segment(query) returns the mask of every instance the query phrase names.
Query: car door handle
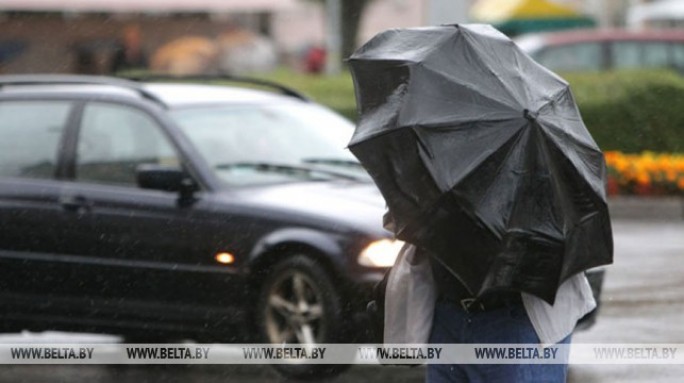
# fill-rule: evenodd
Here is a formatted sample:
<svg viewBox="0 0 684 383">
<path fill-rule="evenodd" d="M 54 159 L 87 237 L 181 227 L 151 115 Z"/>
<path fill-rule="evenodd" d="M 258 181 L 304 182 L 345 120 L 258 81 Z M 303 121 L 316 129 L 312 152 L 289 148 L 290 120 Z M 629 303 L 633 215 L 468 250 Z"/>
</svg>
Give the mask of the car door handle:
<svg viewBox="0 0 684 383">
<path fill-rule="evenodd" d="M 81 214 L 86 213 L 90 211 L 92 207 L 92 203 L 86 198 L 82 196 L 66 196 L 61 198 L 60 199 L 60 203 L 63 209 L 70 212 L 75 212 Z"/>
</svg>

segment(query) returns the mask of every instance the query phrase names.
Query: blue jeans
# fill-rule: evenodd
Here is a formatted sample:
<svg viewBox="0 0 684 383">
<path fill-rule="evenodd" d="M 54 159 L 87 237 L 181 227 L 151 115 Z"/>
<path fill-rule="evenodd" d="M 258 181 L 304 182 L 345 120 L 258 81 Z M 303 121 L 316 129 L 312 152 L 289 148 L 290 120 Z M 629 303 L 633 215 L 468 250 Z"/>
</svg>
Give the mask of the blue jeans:
<svg viewBox="0 0 684 383">
<path fill-rule="evenodd" d="M 431 344 L 447 344 L 451 343 L 464 344 L 491 343 L 540 344 L 539 339 L 522 304 L 502 308 L 486 312 L 468 313 L 455 303 L 437 302 L 435 309 L 430 339 Z M 565 382 L 567 377 L 567 362 L 563 364 L 488 364 L 466 365 L 428 364 L 427 369 L 427 383 L 479 382 L 488 383 L 528 383 L 533 382 L 548 383 Z M 570 343 L 570 335 L 560 343 Z"/>
</svg>

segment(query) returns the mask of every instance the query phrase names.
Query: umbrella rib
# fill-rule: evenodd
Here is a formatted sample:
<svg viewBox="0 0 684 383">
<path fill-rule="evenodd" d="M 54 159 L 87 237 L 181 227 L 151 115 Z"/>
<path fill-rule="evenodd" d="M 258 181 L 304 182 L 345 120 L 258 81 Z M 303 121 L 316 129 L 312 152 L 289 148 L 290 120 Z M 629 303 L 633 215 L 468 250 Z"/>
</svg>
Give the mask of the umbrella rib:
<svg viewBox="0 0 684 383">
<path fill-rule="evenodd" d="M 544 123 L 559 131 L 564 134 L 564 136 L 574 144 L 580 147 L 590 150 L 597 151 L 601 151 L 598 147 L 594 145 L 590 145 L 580 140 L 576 137 L 570 134 L 569 134 L 552 122 L 544 121 Z"/>
<path fill-rule="evenodd" d="M 472 212 L 481 222 L 487 226 L 490 230 L 497 238 L 502 239 L 501 234 L 496 231 L 481 218 L 477 213 L 477 211 Z M 522 127 L 507 140 L 502 144 L 504 145 L 508 144 L 512 141 L 520 140 L 522 135 Z M 476 166 L 471 169 L 472 170 L 461 178 L 464 179 L 476 171 L 485 161 L 491 157 L 491 155 L 486 157 Z M 512 145 L 506 154 L 505 158 L 502 162 L 502 164 L 507 162 L 508 159 L 513 151 L 513 147 Z M 492 182 L 487 189 L 483 193 L 483 198 L 491 194 L 491 188 Z M 495 179 L 501 175 L 502 170 L 503 166 L 499 166 L 497 169 L 496 175 L 492 178 Z"/>
<path fill-rule="evenodd" d="M 564 95 L 568 94 L 569 92 L 571 93 L 570 87 L 567 83 L 565 86 L 556 93 L 550 96 L 546 102 L 540 106 L 537 112 L 541 114 L 542 111 L 547 108 L 552 106 L 555 102 L 560 101 Z"/>
<path fill-rule="evenodd" d="M 528 83 L 526 81 L 521 81 L 522 85 L 522 88 L 525 94 L 526 100 L 530 100 L 532 96 L 531 95 L 532 93 Z M 519 59 L 518 54 L 514 54 L 515 65 L 517 70 L 517 74 L 523 73 L 522 72 Z M 521 80 L 522 80 L 522 76 L 521 75 Z"/>
<path fill-rule="evenodd" d="M 590 145 L 587 143 L 582 141 L 576 137 L 568 133 L 564 130 L 551 121 L 545 121 L 545 122 L 555 129 L 560 131 L 567 137 L 572 140 L 573 143 L 579 146 L 587 149 L 596 150 L 600 150 L 596 144 Z M 561 100 L 563 96 L 568 95 L 572 96 L 569 86 L 556 94 L 543 105 L 542 106 L 539 111 L 541 116 L 543 110 L 553 105 L 554 102 Z M 569 120 L 575 122 L 577 122 L 583 125 L 581 118 L 578 113 L 577 118 L 567 118 L 557 115 L 556 116 L 565 120 Z"/>
<path fill-rule="evenodd" d="M 575 176 L 579 178 L 583 182 L 592 190 L 596 191 L 586 180 L 582 175 L 583 171 L 576 166 L 573 162 L 568 159 L 571 165 L 572 165 L 572 169 L 576 172 Z M 553 139 L 545 135 L 547 141 L 557 150 L 562 154 L 567 157 L 563 151 L 563 150 Z M 592 148 L 588 148 L 593 151 L 597 150 L 596 148 Z M 602 198 L 601 193 L 597 193 L 600 198 Z M 580 146 L 583 143 L 579 142 Z M 573 140 L 574 142 L 574 137 Z"/>
<path fill-rule="evenodd" d="M 480 161 L 470 168 L 470 170 L 462 176 L 459 180 L 460 181 L 468 177 L 480 167 L 485 162 L 495 154 L 494 150 L 493 152 L 486 156 L 480 159 Z M 515 133 L 514 133 L 507 139 L 502 143 L 502 146 L 507 144 L 514 140 L 518 140 L 522 130 L 524 124 L 519 127 Z M 506 156 L 510 155 L 510 151 Z"/>
<path fill-rule="evenodd" d="M 538 108 L 538 112 L 546 107 L 563 94 L 564 94 L 569 87 L 568 83 L 563 79 L 553 72 L 542 66 L 535 61 L 531 60 L 533 65 L 541 67 L 546 73 L 546 74 L 560 82 L 563 86 L 561 90 L 549 97 L 547 101 Z M 527 100 L 532 100 L 532 92 L 530 87 L 530 83 L 526 81 L 522 81 L 523 77 L 519 74 L 523 72 L 522 67 L 520 64 L 520 55 L 514 53 L 513 58 L 514 56 L 517 77 L 519 77 L 521 81 L 522 89 L 524 92 Z M 523 56 L 527 57 L 526 55 Z"/>
<path fill-rule="evenodd" d="M 453 186 L 451 186 L 450 190 L 454 190 L 459 183 L 471 175 L 490 158 L 496 153 L 493 152 L 481 159 L 466 173 L 461 176 Z M 501 237 L 500 233 L 496 232 L 487 222 L 481 218 L 475 209 L 472 213 L 474 217 L 484 225 L 489 228 L 492 233 L 498 238 L 500 239 Z M 518 128 L 517 132 L 513 133 L 510 138 L 503 142 L 501 146 L 506 145 L 515 140 L 519 140 L 521 135 L 522 130 L 522 126 Z M 512 150 L 509 150 L 505 157 L 508 158 L 511 154 Z M 490 193 L 490 189 L 487 189 L 484 194 L 486 195 Z M 496 176 L 500 175 L 500 168 L 498 168 Z M 501 162 L 506 162 L 505 160 Z"/>
</svg>

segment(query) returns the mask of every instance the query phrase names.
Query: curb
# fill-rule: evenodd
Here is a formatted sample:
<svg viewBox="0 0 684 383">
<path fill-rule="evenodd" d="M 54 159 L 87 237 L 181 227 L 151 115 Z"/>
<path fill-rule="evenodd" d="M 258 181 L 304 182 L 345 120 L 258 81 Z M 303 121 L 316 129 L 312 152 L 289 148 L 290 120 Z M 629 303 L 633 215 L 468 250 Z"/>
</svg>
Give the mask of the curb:
<svg viewBox="0 0 684 383">
<path fill-rule="evenodd" d="M 684 220 L 684 198 L 678 197 L 637 197 L 615 196 L 608 199 L 609 212 L 612 219 L 629 219 L 652 220 Z"/>
</svg>

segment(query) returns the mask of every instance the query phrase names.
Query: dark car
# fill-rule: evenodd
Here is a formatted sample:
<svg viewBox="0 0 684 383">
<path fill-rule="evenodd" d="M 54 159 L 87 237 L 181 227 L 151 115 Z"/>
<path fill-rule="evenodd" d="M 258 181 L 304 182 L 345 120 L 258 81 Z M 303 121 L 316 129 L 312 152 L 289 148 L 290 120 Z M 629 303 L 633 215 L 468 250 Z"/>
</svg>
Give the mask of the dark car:
<svg viewBox="0 0 684 383">
<path fill-rule="evenodd" d="M 360 332 L 347 330 L 362 318 L 371 288 L 393 262 L 401 242 L 392 240 L 380 221 L 386 204 L 366 173 L 345 148 L 354 126 L 335 114 L 286 90 L 284 95 L 237 87 L 164 83 L 148 84 L 111 78 L 66 76 L 0 76 L 0 247 L 0 322 L 5 331 L 23 329 L 69 329 L 117 333 L 133 339 L 199 339 L 223 342 L 252 341 L 279 343 L 352 342 Z"/>
<path fill-rule="evenodd" d="M 523 35 L 515 40 L 518 45 L 538 62 L 553 71 L 562 72 L 602 71 L 616 69 L 640 69 L 651 68 L 672 69 L 684 74 L 684 30 L 680 29 L 635 31 L 618 29 L 607 29 L 603 30 L 589 29 Z"/>
<path fill-rule="evenodd" d="M 57 329 L 115 333 L 131 340 L 162 341 L 188 338 L 208 342 L 327 343 L 367 341 L 365 309 L 372 289 L 395 259 L 402 244 L 381 227 L 385 203 L 367 174 L 345 147 L 353 131 L 352 123 L 286 89 L 282 95 L 238 87 L 172 83 L 143 83 L 111 78 L 79 76 L 0 76 L 0 203 L 0 324 L 4 331 Z"/>
</svg>

